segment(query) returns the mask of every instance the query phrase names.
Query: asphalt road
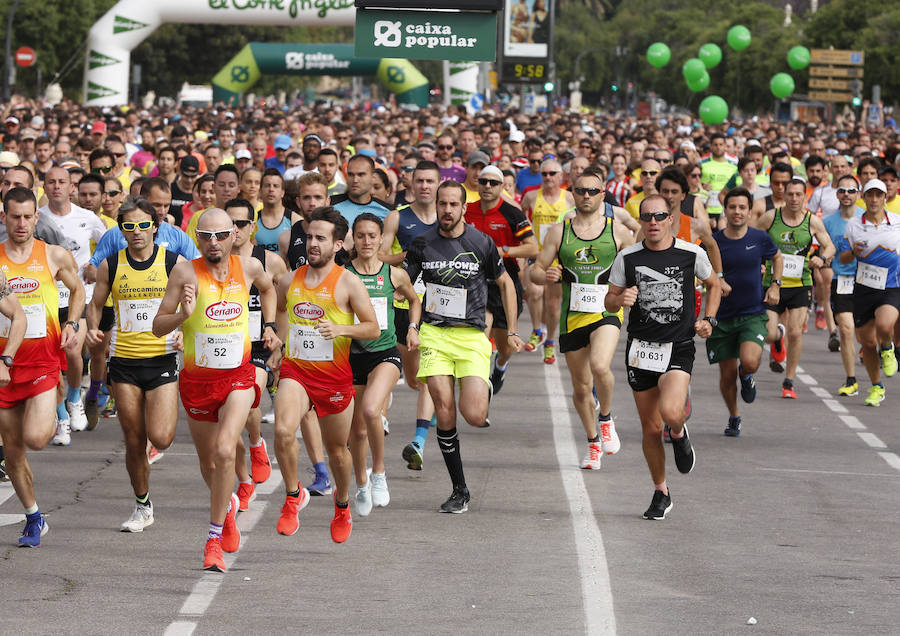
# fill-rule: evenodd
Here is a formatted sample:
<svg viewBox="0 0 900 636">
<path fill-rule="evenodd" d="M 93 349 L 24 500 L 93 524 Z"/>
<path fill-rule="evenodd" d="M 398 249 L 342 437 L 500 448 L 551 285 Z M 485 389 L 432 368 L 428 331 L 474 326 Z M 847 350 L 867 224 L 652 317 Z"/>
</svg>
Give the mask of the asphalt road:
<svg viewBox="0 0 900 636">
<path fill-rule="evenodd" d="M 899 489 L 900 477 L 899 379 L 887 380 L 887 399 L 879 409 L 863 407 L 866 381 L 858 398 L 834 398 L 843 377 L 838 354 L 828 353 L 824 333 L 809 330 L 795 402 L 780 399 L 780 378 L 765 368 L 758 375 L 759 399 L 743 408 L 743 435 L 737 439 L 722 437 L 727 414 L 719 396 L 717 371 L 706 363 L 700 342 L 693 383 L 694 413 L 689 425 L 697 454 L 697 468 L 687 477 L 672 470 L 669 480 L 675 507 L 663 523 L 640 519 L 653 491 L 641 451 L 639 426 L 624 375 L 623 342 L 615 359 L 617 387 L 613 410 L 623 447 L 594 473 L 576 469 L 586 443 L 570 402 L 565 363 L 547 368 L 535 353 L 516 356 L 503 390 L 493 401 L 490 430 L 461 429 L 461 448 L 473 502 L 465 515 L 438 515 L 437 508 L 450 492 L 449 480 L 432 434 L 421 473 L 407 470 L 399 452 L 412 436 L 413 394 L 403 386 L 396 390 L 387 447 L 391 506 L 355 520 L 352 536 L 345 545 L 330 541 L 331 498 L 315 498 L 301 516 L 301 531 L 291 538 L 276 535 L 275 525 L 284 496 L 277 468 L 248 512 L 239 517 L 245 540 L 225 575 L 202 572 L 202 552 L 208 520 L 208 498 L 184 421 L 173 445 L 151 471 L 151 492 L 157 522 L 140 535 L 117 531 L 133 507 L 118 422 L 104 419 L 96 431 L 73 434 L 73 445 L 31 454 L 39 503 L 51 527 L 38 550 L 17 549 L 22 509 L 7 483 L 0 488 L 0 628 L 4 634 L 70 634 L 355 633 L 497 634 L 512 633 L 731 634 L 896 634 L 900 629 Z"/>
</svg>

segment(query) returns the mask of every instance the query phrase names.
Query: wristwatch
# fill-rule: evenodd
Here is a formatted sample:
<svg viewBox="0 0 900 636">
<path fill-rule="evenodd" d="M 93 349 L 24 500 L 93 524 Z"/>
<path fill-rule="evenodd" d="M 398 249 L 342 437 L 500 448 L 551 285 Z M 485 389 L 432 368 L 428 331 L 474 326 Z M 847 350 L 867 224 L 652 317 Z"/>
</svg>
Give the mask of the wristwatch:
<svg viewBox="0 0 900 636">
<path fill-rule="evenodd" d="M 76 321 L 66 321 L 65 325 L 69 325 L 72 326 L 74 332 L 78 332 L 80 327 L 79 323 Z"/>
<path fill-rule="evenodd" d="M 717 326 L 718 322 L 717 318 L 713 316 L 706 316 L 701 319 L 706 321 L 714 328 Z"/>
<path fill-rule="evenodd" d="M 509 250 L 510 250 L 509 246 L 502 246 L 501 251 L 502 249 L 503 257 L 505 258 L 509 258 Z"/>
<path fill-rule="evenodd" d="M 782 280 L 778 279 L 774 279 L 773 278 L 772 283 L 780 287 L 783 285 Z"/>
<path fill-rule="evenodd" d="M 410 322 L 408 326 L 408 330 L 410 328 L 417 330 L 415 331 L 419 331 L 419 327 L 417 323 L 413 322 Z"/>
<path fill-rule="evenodd" d="M 272 328 L 273 332 L 277 333 L 277 323 L 273 321 L 274 322 L 265 322 L 263 326 L 263 330 L 267 327 Z"/>
<path fill-rule="evenodd" d="M 0 355 L 0 361 L 2 361 L 8 368 L 13 366 L 13 364 L 14 360 L 12 356 L 6 355 Z"/>
</svg>

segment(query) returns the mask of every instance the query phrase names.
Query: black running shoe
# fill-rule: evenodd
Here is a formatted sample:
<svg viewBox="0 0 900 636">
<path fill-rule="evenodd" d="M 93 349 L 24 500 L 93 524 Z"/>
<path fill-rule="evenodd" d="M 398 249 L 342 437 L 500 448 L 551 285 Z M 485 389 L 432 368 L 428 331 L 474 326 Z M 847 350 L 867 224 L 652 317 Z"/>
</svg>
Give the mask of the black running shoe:
<svg viewBox="0 0 900 636">
<path fill-rule="evenodd" d="M 685 426 L 683 431 L 684 433 L 683 437 L 677 439 L 673 437 L 672 442 L 673 449 L 676 466 L 681 473 L 686 474 L 691 472 L 695 463 L 695 456 L 689 436 L 687 427 Z"/>
<path fill-rule="evenodd" d="M 663 520 L 672 509 L 673 505 L 670 494 L 665 494 L 659 490 L 655 490 L 653 496 L 650 506 L 643 515 L 643 519 L 654 520 Z"/>
<path fill-rule="evenodd" d="M 728 424 L 724 431 L 724 436 L 733 437 L 739 437 L 741 430 L 741 417 L 729 417 Z"/>
<path fill-rule="evenodd" d="M 499 393 L 502 389 L 505 378 L 506 370 L 501 371 L 497 366 L 494 366 L 490 379 L 490 383 L 492 388 L 492 393 L 491 397 Z"/>
<path fill-rule="evenodd" d="M 402 452 L 402 459 L 407 462 L 407 468 L 411 470 L 422 470 L 423 460 L 421 449 L 413 441 L 405 446 Z"/>
<path fill-rule="evenodd" d="M 755 381 L 752 375 L 749 375 L 743 378 L 739 373 L 740 391 L 742 399 L 745 403 L 751 403 L 756 399 L 757 391 Z"/>
<path fill-rule="evenodd" d="M 5 459 L 0 461 L 0 482 L 6 482 L 10 481 L 8 475 L 6 471 Z"/>
<path fill-rule="evenodd" d="M 95 429 L 98 423 L 100 415 L 98 400 L 96 399 L 91 400 L 85 399 L 84 403 L 85 409 L 85 414 L 88 422 L 86 430 L 91 431 Z"/>
<path fill-rule="evenodd" d="M 663 439 L 664 443 L 671 443 L 672 441 L 670 435 L 670 430 L 668 426 L 669 425 L 664 425 L 663 432 Z"/>
<path fill-rule="evenodd" d="M 833 331 L 830 335 L 828 342 L 828 348 L 830 352 L 840 352 L 840 340 L 837 331 Z"/>
<path fill-rule="evenodd" d="M 452 494 L 440 507 L 440 512 L 445 513 L 460 514 L 468 511 L 468 504 L 470 500 L 470 495 L 468 489 L 464 487 L 454 487 Z"/>
</svg>

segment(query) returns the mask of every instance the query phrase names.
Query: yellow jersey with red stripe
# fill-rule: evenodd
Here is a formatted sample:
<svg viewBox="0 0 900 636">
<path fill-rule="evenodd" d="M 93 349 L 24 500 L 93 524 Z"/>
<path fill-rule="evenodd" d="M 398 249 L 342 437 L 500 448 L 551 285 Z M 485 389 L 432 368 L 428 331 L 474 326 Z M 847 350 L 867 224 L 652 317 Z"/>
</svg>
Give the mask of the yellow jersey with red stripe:
<svg viewBox="0 0 900 636">
<path fill-rule="evenodd" d="M 343 386 L 352 385 L 352 373 L 349 361 L 351 337 L 340 337 L 329 340 L 324 339 L 315 328 L 319 320 L 324 318 L 337 325 L 354 325 L 354 313 L 341 310 L 335 300 L 334 295 L 337 284 L 345 269 L 335 264 L 319 286 L 312 288 L 306 287 L 305 280 L 309 265 L 304 265 L 297 269 L 287 293 L 286 308 L 288 314 L 290 331 L 286 348 L 286 356 L 303 375 L 307 375 L 316 385 Z"/>
<path fill-rule="evenodd" d="M 192 314 L 183 324 L 185 363 L 184 372 L 196 377 L 203 376 L 215 377 L 222 371 L 231 371 L 249 362 L 251 349 L 248 308 L 249 288 L 246 282 L 240 257 L 229 254 L 228 273 L 224 281 L 217 281 L 210 272 L 203 257 L 192 260 L 197 279 L 196 305 Z"/>
</svg>

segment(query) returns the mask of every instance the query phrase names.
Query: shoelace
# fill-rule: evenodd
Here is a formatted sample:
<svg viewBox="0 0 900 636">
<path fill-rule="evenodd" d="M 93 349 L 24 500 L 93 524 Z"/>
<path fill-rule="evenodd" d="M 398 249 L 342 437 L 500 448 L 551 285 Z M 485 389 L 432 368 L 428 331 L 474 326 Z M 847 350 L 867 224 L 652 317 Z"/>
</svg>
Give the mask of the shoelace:
<svg viewBox="0 0 900 636">
<path fill-rule="evenodd" d="M 601 422 L 601 434 L 603 441 L 610 442 L 611 438 L 610 423 L 608 422 Z"/>
</svg>

